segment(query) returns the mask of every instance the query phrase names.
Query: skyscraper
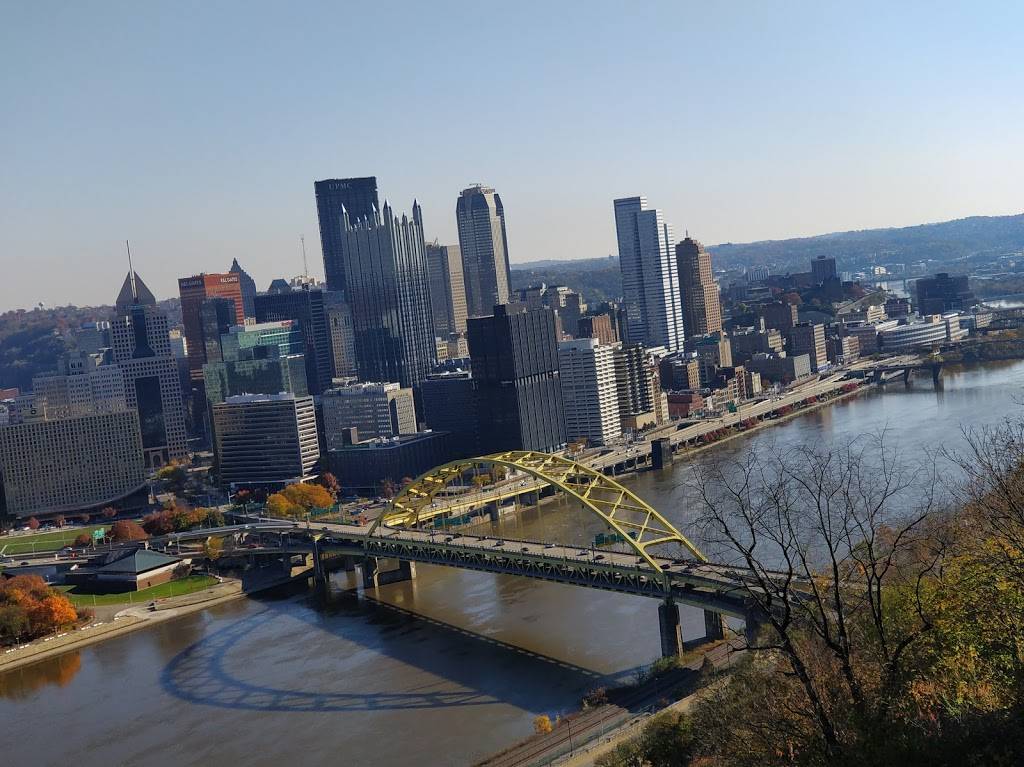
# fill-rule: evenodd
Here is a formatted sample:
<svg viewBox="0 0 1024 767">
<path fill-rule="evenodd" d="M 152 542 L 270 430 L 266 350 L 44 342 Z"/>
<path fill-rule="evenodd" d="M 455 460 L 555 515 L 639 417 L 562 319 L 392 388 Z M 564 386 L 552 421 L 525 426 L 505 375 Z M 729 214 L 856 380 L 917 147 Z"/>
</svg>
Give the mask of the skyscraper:
<svg viewBox="0 0 1024 767">
<path fill-rule="evenodd" d="M 584 439 L 595 445 L 605 445 L 621 436 L 621 429 L 613 347 L 599 344 L 593 337 L 559 342 L 559 373 L 567 440 L 572 441 Z"/>
<path fill-rule="evenodd" d="M 171 350 L 167 316 L 156 307 L 155 298 L 133 271 L 129 271 L 116 302 L 117 315 L 111 324 L 113 360 L 124 374 L 126 396 L 129 408 L 137 408 L 145 466 L 155 468 L 174 460 L 183 460 L 187 458 L 184 404 L 176 359 Z"/>
<path fill-rule="evenodd" d="M 464 333 L 466 329 L 467 310 L 466 293 L 460 247 L 452 245 L 444 246 L 436 242 L 426 245 L 426 255 L 433 326 L 435 334 L 442 337 L 454 333 Z"/>
<path fill-rule="evenodd" d="M 722 331 L 722 320 L 718 286 L 713 277 L 710 255 L 701 243 L 688 236 L 677 244 L 675 250 L 681 289 L 681 298 L 684 321 L 684 330 L 687 336 L 697 336 Z"/>
<path fill-rule="evenodd" d="M 397 381 L 404 387 L 417 387 L 429 372 L 436 354 L 431 315 L 421 207 L 414 200 L 411 220 L 407 215 L 395 216 L 386 200 L 383 209 L 371 217 L 353 218 L 346 212 L 343 216 L 342 250 L 347 281 L 346 297 L 351 308 L 358 375 L 365 381 Z"/>
<path fill-rule="evenodd" d="M 182 320 L 187 347 L 190 373 L 193 381 L 202 380 L 202 366 L 207 360 L 201 312 L 203 302 L 207 299 L 216 297 L 227 298 L 234 302 L 235 310 L 234 324 L 243 324 L 245 315 L 239 275 L 235 273 L 211 274 L 203 274 L 178 279 L 182 316 Z M 218 331 L 214 336 L 219 337 Z"/>
<path fill-rule="evenodd" d="M 629 343 L 640 343 L 650 346 L 665 346 L 670 352 L 683 348 L 684 334 L 677 264 L 671 244 L 673 238 L 671 226 L 664 222 L 661 210 L 648 208 L 646 198 L 641 196 L 614 200 L 614 207 L 626 317 L 626 336 Z"/>
<path fill-rule="evenodd" d="M 373 220 L 379 210 L 376 177 L 362 177 L 358 178 L 317 180 L 314 185 L 318 214 L 326 280 L 329 290 L 345 292 L 347 285 L 345 263 L 342 255 L 345 237 L 341 215 L 346 211 L 351 222 L 364 218 Z"/>
<path fill-rule="evenodd" d="M 308 389 L 311 394 L 319 394 L 330 387 L 332 370 L 331 338 L 327 318 L 324 291 L 307 285 L 297 288 L 284 285 L 279 290 L 258 294 L 255 299 L 256 318 L 258 323 L 292 320 L 299 324 L 305 341 L 305 359 Z"/>
<path fill-rule="evenodd" d="M 254 280 L 239 264 L 236 257 L 228 271 L 239 275 L 239 283 L 242 296 L 244 313 L 245 317 L 255 317 L 254 299 L 257 292 L 256 284 Z"/>
<path fill-rule="evenodd" d="M 511 283 L 504 214 L 501 199 L 494 189 L 477 184 L 463 190 L 457 202 L 456 213 L 466 292 L 468 317 L 491 315 L 494 305 L 508 303 Z"/>
<path fill-rule="evenodd" d="M 530 310 L 522 304 L 495 305 L 493 315 L 468 320 L 468 331 L 473 380 L 476 386 L 477 412 L 479 420 L 480 450 L 482 454 L 513 450 L 557 451 L 566 443 L 554 312 L 548 308 Z"/>
</svg>

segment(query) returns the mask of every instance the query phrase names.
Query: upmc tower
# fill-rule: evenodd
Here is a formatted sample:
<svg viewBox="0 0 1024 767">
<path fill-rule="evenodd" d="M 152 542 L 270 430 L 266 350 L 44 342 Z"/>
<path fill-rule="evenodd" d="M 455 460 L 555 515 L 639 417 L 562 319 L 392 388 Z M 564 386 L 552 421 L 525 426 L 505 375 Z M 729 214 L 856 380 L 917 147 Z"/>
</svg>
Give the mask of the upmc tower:
<svg viewBox="0 0 1024 767">
<path fill-rule="evenodd" d="M 326 279 L 329 290 L 345 292 L 347 285 L 345 270 L 342 254 L 344 239 L 342 223 L 342 212 L 347 212 L 351 225 L 355 226 L 358 221 L 365 219 L 373 222 L 379 207 L 376 177 L 362 177 L 343 179 L 328 179 L 314 182 Z"/>
</svg>

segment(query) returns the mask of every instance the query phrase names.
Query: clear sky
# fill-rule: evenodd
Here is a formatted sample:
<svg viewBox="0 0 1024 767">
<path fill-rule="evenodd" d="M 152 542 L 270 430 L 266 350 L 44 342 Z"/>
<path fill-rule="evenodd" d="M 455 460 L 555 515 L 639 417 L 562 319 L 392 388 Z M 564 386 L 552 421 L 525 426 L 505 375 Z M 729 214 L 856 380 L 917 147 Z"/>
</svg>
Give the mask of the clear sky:
<svg viewBox="0 0 1024 767">
<path fill-rule="evenodd" d="M 472 181 L 495 186 L 504 199 L 511 261 L 602 256 L 615 251 L 612 198 L 644 193 L 675 227 L 713 244 L 937 221 L 975 214 L 1006 214 L 1024 211 L 1024 7 L 1021 3 L 682 2 L 252 2 L 62 2 L 0 0 L 0 310 L 43 303 L 111 303 L 126 270 L 122 240 L 131 237 L 137 270 L 160 298 L 176 294 L 176 276 L 226 269 L 236 256 L 264 289 L 272 277 L 300 273 L 299 235 L 305 235 L 312 273 L 323 276 L 312 181 L 327 177 L 377 175 L 381 194 L 403 211 L 418 197 L 429 237 L 456 242 L 454 212 L 457 193 Z"/>
</svg>

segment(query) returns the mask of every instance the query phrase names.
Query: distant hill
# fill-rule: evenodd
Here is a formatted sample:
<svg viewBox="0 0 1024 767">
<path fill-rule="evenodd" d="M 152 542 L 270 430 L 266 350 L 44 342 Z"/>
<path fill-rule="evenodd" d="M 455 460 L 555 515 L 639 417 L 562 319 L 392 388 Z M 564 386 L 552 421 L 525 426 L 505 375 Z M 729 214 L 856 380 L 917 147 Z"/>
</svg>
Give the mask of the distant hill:
<svg viewBox="0 0 1024 767">
<path fill-rule="evenodd" d="M 891 262 L 902 263 L 929 260 L 940 262 L 952 262 L 978 256 L 989 258 L 1021 251 L 1024 247 L 1024 214 L 1008 216 L 975 216 L 951 221 L 898 228 L 875 229 L 832 233 L 809 237 L 738 244 L 726 243 L 708 247 L 714 254 L 716 268 L 742 268 L 754 265 L 768 265 L 777 269 L 790 267 L 806 270 L 808 261 L 820 255 L 834 257 L 841 266 L 858 266 L 862 264 Z"/>
<path fill-rule="evenodd" d="M 550 285 L 565 285 L 581 293 L 588 304 L 595 305 L 622 295 L 621 278 L 618 258 L 613 256 L 603 258 L 568 260 L 548 260 L 519 264 L 510 264 L 513 290 L 543 283 Z"/>
<path fill-rule="evenodd" d="M 610 255 L 602 258 L 574 259 L 551 259 L 520 263 L 512 263 L 509 268 L 513 271 L 534 271 L 551 269 L 568 272 L 577 271 L 592 271 L 610 268 L 618 268 L 618 260 L 617 256 Z"/>
</svg>

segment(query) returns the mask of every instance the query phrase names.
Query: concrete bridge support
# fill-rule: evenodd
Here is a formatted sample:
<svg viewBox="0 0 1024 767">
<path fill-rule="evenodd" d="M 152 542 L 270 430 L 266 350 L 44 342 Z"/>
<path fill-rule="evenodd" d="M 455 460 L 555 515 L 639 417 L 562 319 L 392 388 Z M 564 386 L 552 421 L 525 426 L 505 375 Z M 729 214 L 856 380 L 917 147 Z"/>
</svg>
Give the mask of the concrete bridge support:
<svg viewBox="0 0 1024 767">
<path fill-rule="evenodd" d="M 715 641 L 724 639 L 725 633 L 724 619 L 721 614 L 710 610 L 704 610 L 705 634 L 706 641 Z"/>
<path fill-rule="evenodd" d="M 409 580 L 415 577 L 415 564 L 405 560 L 385 559 L 369 557 L 362 563 L 363 586 L 367 589 L 398 582 Z"/>
<path fill-rule="evenodd" d="M 678 605 L 671 599 L 667 599 L 658 607 L 660 636 L 663 657 L 675 657 L 681 654 L 683 647 L 683 642 L 680 630 L 680 623 Z"/>
</svg>

